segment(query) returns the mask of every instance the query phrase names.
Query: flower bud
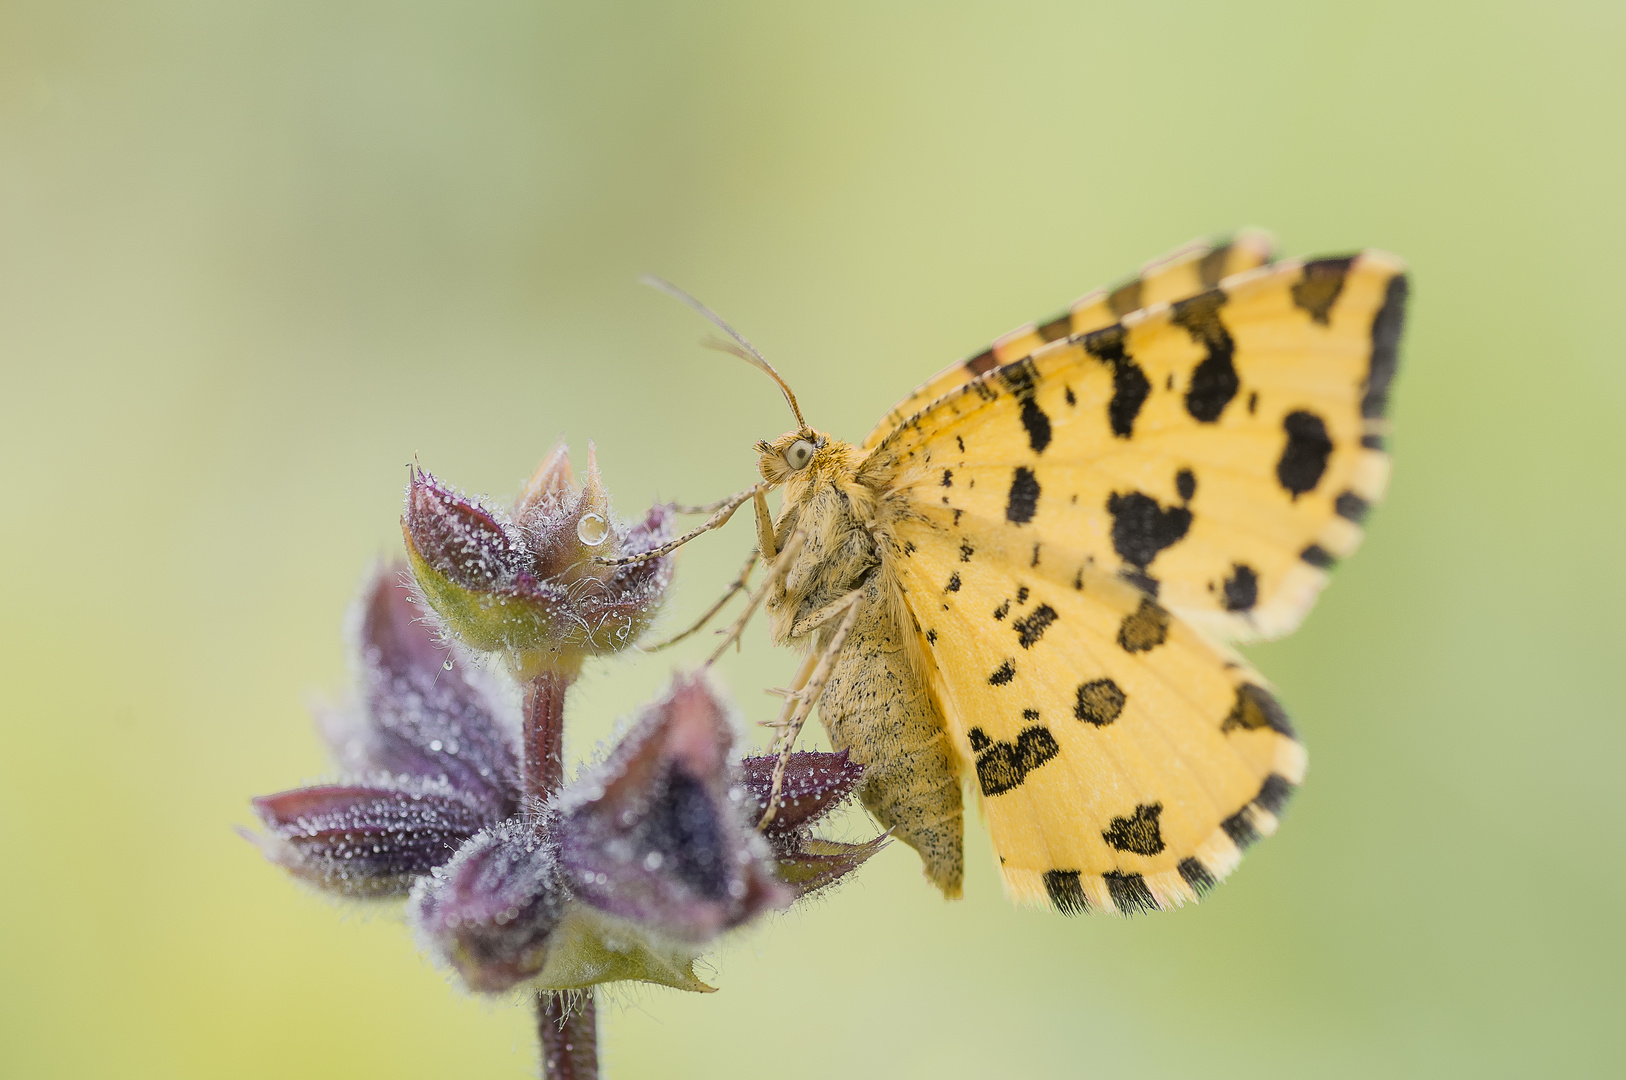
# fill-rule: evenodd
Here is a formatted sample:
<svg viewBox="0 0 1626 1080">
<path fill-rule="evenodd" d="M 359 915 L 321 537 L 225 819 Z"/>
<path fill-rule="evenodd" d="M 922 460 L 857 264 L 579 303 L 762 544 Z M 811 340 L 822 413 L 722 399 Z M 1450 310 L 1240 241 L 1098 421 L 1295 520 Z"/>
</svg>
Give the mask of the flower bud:
<svg viewBox="0 0 1626 1080">
<path fill-rule="evenodd" d="M 345 767 L 356 774 L 406 775 L 442 781 L 486 809 L 487 824 L 515 813 L 520 782 L 513 720 L 500 718 L 509 706 L 486 673 L 470 665 L 438 639 L 405 583 L 406 564 L 393 563 L 376 572 L 353 613 L 354 664 L 360 699 L 356 710 L 324 716 L 324 732 Z"/>
<path fill-rule="evenodd" d="M 699 945 L 769 909 L 787 907 L 792 895 L 769 870 L 767 845 L 755 834 L 745 791 L 730 765 L 734 733 L 724 708 L 701 677 L 677 678 L 667 696 L 649 709 L 603 763 L 568 788 L 559 799 L 561 859 L 570 888 L 579 900 L 613 917 L 639 925 L 656 938 Z"/>
<path fill-rule="evenodd" d="M 418 586 L 448 632 L 475 650 L 501 653 L 522 678 L 547 670 L 575 673 L 584 657 L 623 649 L 648 627 L 672 579 L 671 556 L 623 566 L 607 566 L 598 560 L 651 550 L 666 539 L 671 509 L 656 505 L 641 524 L 629 528 L 616 522 L 592 456 L 582 488 L 573 487 L 567 450 L 561 444 L 548 456 L 521 495 L 511 517 L 447 488 L 426 472 L 415 471 L 408 490 L 403 527 L 411 567 Z"/>
<path fill-rule="evenodd" d="M 265 837 L 245 836 L 259 845 L 267 858 L 319 888 L 358 899 L 404 896 L 417 878 L 446 860 L 485 823 L 481 807 L 449 789 L 405 784 L 398 786 L 329 785 L 295 790 L 253 799 L 254 809 L 270 834 Z"/>
<path fill-rule="evenodd" d="M 811 836 L 811 826 L 848 800 L 862 778 L 863 767 L 848 760 L 847 750 L 834 753 L 797 752 L 789 754 L 774 815 L 761 831 L 774 852 L 778 877 L 794 889 L 797 900 L 830 885 L 850 873 L 887 844 L 886 833 L 857 846 Z M 742 759 L 740 769 L 759 821 L 770 805 L 773 773 L 778 761 L 777 755 Z"/>
<path fill-rule="evenodd" d="M 543 830 L 521 818 L 510 818 L 469 841 L 447 865 L 421 880 L 412 897 L 412 917 L 428 947 L 458 971 L 471 991 L 502 992 L 540 973 L 547 960 L 550 936 L 560 921 L 568 895 L 559 882 L 556 851 Z"/>
<path fill-rule="evenodd" d="M 753 830 L 755 808 L 731 761 L 735 735 L 724 707 L 701 678 L 678 678 L 665 698 L 650 706 L 604 761 L 567 787 L 550 806 L 482 832 L 413 893 L 412 917 L 431 948 L 459 971 L 472 990 L 504 990 L 524 980 L 539 989 L 569 990 L 617 980 L 647 981 L 689 990 L 709 990 L 693 973 L 693 960 L 721 934 L 769 910 L 786 907 L 796 893 L 774 876 L 769 845 Z M 798 852 L 814 873 L 829 875 L 850 860 L 845 852 Z M 858 774 L 842 759 L 836 766 L 843 792 L 850 792 Z M 817 781 L 801 784 L 816 799 L 827 797 L 826 769 Z"/>
<path fill-rule="evenodd" d="M 519 797 L 518 767 L 511 731 L 498 719 L 500 701 L 434 637 L 401 581 L 405 566 L 397 564 L 376 569 L 359 599 L 352 637 L 358 692 L 351 707 L 324 715 L 324 734 L 350 777 L 342 782 L 283 792 L 252 801 L 267 835 L 245 834 L 270 860 L 317 887 L 351 897 L 405 896 L 415 879 L 449 860 L 460 844 L 516 811 Z"/>
</svg>

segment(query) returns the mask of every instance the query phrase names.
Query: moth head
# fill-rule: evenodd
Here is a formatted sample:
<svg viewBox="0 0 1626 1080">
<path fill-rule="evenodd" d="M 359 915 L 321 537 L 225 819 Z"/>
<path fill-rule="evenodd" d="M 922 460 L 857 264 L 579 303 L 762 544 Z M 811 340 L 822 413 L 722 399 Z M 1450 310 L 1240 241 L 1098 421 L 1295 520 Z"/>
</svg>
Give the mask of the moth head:
<svg viewBox="0 0 1626 1080">
<path fill-rule="evenodd" d="M 754 445 L 759 454 L 759 471 L 765 481 L 777 485 L 795 478 L 806 478 L 816 472 L 821 458 L 826 457 L 830 441 L 828 435 L 806 428 L 802 428 L 784 434 L 772 442 L 761 441 Z"/>
</svg>

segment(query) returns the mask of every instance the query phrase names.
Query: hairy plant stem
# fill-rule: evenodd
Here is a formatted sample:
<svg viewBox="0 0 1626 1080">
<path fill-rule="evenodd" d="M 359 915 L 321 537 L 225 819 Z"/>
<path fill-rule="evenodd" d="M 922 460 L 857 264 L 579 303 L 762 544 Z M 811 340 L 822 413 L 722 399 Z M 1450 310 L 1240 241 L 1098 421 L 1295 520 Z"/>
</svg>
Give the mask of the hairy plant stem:
<svg viewBox="0 0 1626 1080">
<path fill-rule="evenodd" d="M 566 691 L 574 680 L 574 674 L 544 670 L 530 680 L 525 689 L 523 720 L 524 785 L 526 793 L 545 800 L 553 796 L 563 784 L 563 713 Z"/>
<path fill-rule="evenodd" d="M 562 995 L 539 995 L 537 999 L 537 1025 L 542 1050 L 543 1076 L 548 1080 L 598 1080 L 595 1002 L 590 989 L 582 1003 L 569 1010 Z"/>
<path fill-rule="evenodd" d="M 547 801 L 562 787 L 564 708 L 566 693 L 576 676 L 573 672 L 542 671 L 529 681 L 525 690 L 522 734 L 525 793 Z M 543 1074 L 545 1080 L 598 1080 L 596 1020 L 594 993 L 589 987 L 584 998 L 571 1009 L 562 995 L 538 992 L 535 1001 Z"/>
</svg>

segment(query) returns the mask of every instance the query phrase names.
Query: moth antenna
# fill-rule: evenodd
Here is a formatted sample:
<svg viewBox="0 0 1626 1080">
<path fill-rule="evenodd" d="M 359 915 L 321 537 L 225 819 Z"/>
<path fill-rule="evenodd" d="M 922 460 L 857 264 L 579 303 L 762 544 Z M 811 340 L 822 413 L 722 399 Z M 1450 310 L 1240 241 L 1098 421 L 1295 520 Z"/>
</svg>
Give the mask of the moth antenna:
<svg viewBox="0 0 1626 1080">
<path fill-rule="evenodd" d="M 781 389 L 798 423 L 800 432 L 809 430 L 801 413 L 793 392 L 784 379 L 750 342 L 707 306 L 683 289 L 654 275 L 645 274 L 640 276 L 640 282 L 680 301 L 698 312 L 727 334 L 732 341 L 710 338 L 703 344 L 735 355 L 768 375 Z"/>
</svg>

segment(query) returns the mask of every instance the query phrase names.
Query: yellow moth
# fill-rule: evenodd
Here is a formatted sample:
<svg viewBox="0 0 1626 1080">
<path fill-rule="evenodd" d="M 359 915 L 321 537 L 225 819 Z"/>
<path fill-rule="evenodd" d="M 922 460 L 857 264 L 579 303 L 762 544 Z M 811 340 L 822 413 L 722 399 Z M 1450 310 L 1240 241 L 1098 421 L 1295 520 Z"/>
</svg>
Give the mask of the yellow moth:
<svg viewBox="0 0 1626 1080">
<path fill-rule="evenodd" d="M 808 427 L 781 379 L 799 426 L 758 448 L 762 484 L 724 504 L 704 531 L 754 496 L 761 558 L 775 570 L 763 592 L 774 641 L 806 650 L 781 737 L 790 740 L 815 699 L 832 743 L 866 767 L 861 796 L 870 813 L 922 856 L 926 875 L 949 897 L 962 890 L 962 776 L 980 799 L 1009 895 L 1064 912 L 1158 910 L 1196 899 L 1233 870 L 1248 845 L 1271 833 L 1305 770 L 1306 754 L 1267 683 L 1229 644 L 1289 633 L 1305 616 L 1335 563 L 1359 545 L 1362 519 L 1387 484 L 1384 417 L 1404 316 L 1408 284 L 1399 259 L 1371 250 L 1347 257 L 1274 261 L 1268 238 L 1250 231 L 1221 244 L 1195 243 L 1151 264 L 1125 285 L 1087 295 L 1058 317 L 1019 329 L 920 386 L 856 445 Z M 784 508 L 770 521 L 763 492 L 780 488 Z M 779 378 L 738 334 L 739 353 Z"/>
</svg>

